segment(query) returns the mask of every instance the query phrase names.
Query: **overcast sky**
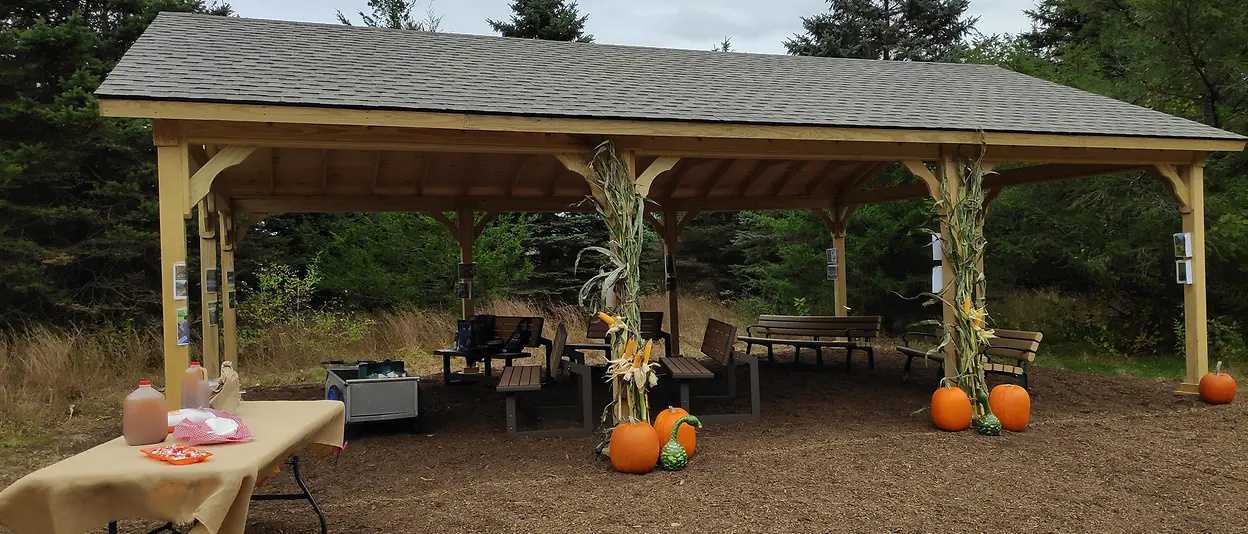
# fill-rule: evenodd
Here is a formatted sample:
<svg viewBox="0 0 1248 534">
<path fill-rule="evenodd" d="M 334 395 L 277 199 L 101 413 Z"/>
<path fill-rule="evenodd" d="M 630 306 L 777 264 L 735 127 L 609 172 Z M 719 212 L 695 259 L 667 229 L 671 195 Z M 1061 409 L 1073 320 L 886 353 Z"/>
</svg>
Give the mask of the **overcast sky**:
<svg viewBox="0 0 1248 534">
<path fill-rule="evenodd" d="M 736 51 L 762 53 L 784 53 L 783 40 L 800 30 L 800 17 L 825 11 L 827 7 L 825 0 L 579 0 L 580 12 L 589 15 L 586 30 L 602 43 L 697 49 L 708 49 L 729 35 Z M 365 7 L 366 0 L 226 0 L 243 17 L 320 22 L 335 22 L 335 14 L 338 9 L 358 20 L 356 13 Z M 510 15 L 509 0 L 434 0 L 434 11 L 444 16 L 441 30 L 456 33 L 493 34 L 485 19 L 507 19 Z M 973 0 L 967 14 L 980 17 L 977 29 L 984 34 L 1021 32 L 1030 28 L 1029 21 L 1022 11 L 1034 6 L 1035 0 Z M 422 0 L 417 9 L 422 15 L 428 0 Z"/>
</svg>

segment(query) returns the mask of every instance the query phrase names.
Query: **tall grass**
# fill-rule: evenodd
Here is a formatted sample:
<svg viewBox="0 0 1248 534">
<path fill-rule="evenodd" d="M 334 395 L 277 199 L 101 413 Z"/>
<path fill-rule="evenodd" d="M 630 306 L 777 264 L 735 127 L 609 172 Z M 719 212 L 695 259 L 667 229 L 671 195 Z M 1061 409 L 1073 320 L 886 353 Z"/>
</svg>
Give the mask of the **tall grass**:
<svg viewBox="0 0 1248 534">
<path fill-rule="evenodd" d="M 151 379 L 156 386 L 163 386 L 163 346 L 159 330 L 97 331 L 38 327 L 0 337 L 0 448 L 5 444 L 36 443 L 64 432 L 118 423 L 122 398 L 142 379 Z M 410 372 L 425 375 L 441 373 L 441 360 L 430 352 L 451 345 L 458 312 L 433 310 L 406 310 L 367 316 L 336 313 L 310 317 L 301 324 L 279 323 L 249 326 L 240 344 L 240 356 L 236 365 L 245 387 L 319 382 L 325 378 L 319 362 L 330 360 L 404 360 Z M 572 341 L 584 341 L 587 320 L 578 306 L 511 300 L 501 300 L 482 305 L 478 312 L 500 315 L 540 316 L 546 318 L 546 337 L 552 336 L 556 324 L 564 323 Z M 689 296 L 681 301 L 682 332 L 681 349 L 686 355 L 697 352 L 708 317 L 743 325 L 745 321 L 726 305 Z M 667 299 L 662 295 L 642 297 L 642 310 L 667 311 Z"/>
</svg>

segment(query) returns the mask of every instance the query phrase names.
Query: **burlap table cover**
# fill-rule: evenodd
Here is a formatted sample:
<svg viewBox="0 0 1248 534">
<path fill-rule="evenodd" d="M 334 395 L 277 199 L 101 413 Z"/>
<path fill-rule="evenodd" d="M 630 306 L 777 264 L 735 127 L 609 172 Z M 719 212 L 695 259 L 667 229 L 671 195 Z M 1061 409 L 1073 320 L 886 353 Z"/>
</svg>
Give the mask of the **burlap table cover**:
<svg viewBox="0 0 1248 534">
<path fill-rule="evenodd" d="M 264 401 L 240 403 L 237 414 L 253 433 L 253 442 L 201 446 L 214 454 L 208 461 L 179 467 L 149 458 L 118 438 L 30 474 L 0 492 L 0 524 L 18 534 L 79 534 L 120 519 L 137 518 L 183 523 L 198 520 L 194 533 L 224 534 L 243 533 L 251 497 L 259 473 L 314 443 L 338 447 L 343 445 L 344 403 L 328 401 Z M 171 434 L 166 443 L 174 442 Z"/>
</svg>

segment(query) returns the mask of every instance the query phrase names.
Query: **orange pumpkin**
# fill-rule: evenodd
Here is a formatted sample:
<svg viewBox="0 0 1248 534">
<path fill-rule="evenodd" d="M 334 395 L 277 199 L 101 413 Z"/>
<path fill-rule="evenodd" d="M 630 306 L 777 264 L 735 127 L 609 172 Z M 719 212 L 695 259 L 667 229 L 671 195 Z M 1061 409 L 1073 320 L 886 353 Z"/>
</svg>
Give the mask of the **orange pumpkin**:
<svg viewBox="0 0 1248 534">
<path fill-rule="evenodd" d="M 1201 399 L 1210 404 L 1230 404 L 1236 395 L 1237 385 L 1234 379 L 1229 374 L 1221 373 L 1222 362 L 1218 361 L 1214 373 L 1206 373 L 1199 382 L 1198 389 Z"/>
<path fill-rule="evenodd" d="M 1003 428 L 1015 432 L 1021 432 L 1025 430 L 1028 424 L 1030 416 L 1030 397 L 1025 388 L 1012 384 L 1001 384 L 992 389 L 989 396 L 989 405 L 992 412 L 999 420 Z"/>
<path fill-rule="evenodd" d="M 655 419 L 654 428 L 657 434 L 663 437 L 671 435 L 672 426 L 681 418 L 689 415 L 685 409 L 673 407 L 669 407 L 658 414 Z M 690 425 L 681 425 L 677 435 L 677 441 L 685 450 L 688 456 L 692 457 L 694 453 L 696 444 L 696 429 Z"/>
<path fill-rule="evenodd" d="M 645 474 L 654 469 L 658 460 L 661 446 L 658 435 L 650 424 L 644 421 L 623 422 L 614 428 L 609 443 L 611 464 L 617 471 L 635 474 Z"/>
<path fill-rule="evenodd" d="M 947 431 L 962 431 L 970 427 L 972 416 L 972 409 L 970 399 L 960 387 L 951 387 L 950 382 L 947 378 L 943 382 L 943 386 L 934 392 L 931 403 L 931 413 L 933 422 L 937 428 Z"/>
</svg>

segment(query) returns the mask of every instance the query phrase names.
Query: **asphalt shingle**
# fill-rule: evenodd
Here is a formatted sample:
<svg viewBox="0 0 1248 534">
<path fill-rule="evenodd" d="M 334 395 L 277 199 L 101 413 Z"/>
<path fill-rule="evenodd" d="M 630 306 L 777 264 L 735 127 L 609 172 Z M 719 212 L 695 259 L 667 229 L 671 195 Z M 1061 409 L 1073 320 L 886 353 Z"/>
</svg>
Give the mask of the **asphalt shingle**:
<svg viewBox="0 0 1248 534">
<path fill-rule="evenodd" d="M 126 54 L 96 93 L 105 98 L 193 101 L 616 119 L 695 121 L 762 124 L 1110 135 L 1218 139 L 1244 139 L 1230 132 L 992 66 L 841 59 L 698 51 L 546 41 L 170 13 L 162 13 Z"/>
</svg>

